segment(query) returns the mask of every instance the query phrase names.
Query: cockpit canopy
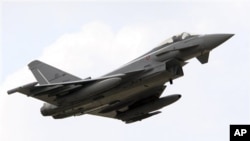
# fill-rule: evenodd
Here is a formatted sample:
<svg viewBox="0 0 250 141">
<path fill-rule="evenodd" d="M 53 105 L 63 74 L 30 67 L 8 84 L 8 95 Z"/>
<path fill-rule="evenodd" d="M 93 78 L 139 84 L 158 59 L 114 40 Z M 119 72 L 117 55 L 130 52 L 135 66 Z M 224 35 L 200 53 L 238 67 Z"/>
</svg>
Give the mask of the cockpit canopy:
<svg viewBox="0 0 250 141">
<path fill-rule="evenodd" d="M 146 55 L 151 53 L 164 47 L 167 45 L 169 45 L 179 41 L 186 40 L 186 39 L 198 36 L 199 35 L 192 35 L 188 33 L 184 32 L 183 33 L 173 36 L 170 38 L 163 41 L 160 45 L 148 52 L 139 57 L 137 58 L 139 58 Z"/>
<path fill-rule="evenodd" d="M 173 36 L 170 38 L 163 41 L 159 46 L 168 45 L 173 43 L 176 42 L 187 39 L 191 37 L 193 37 L 197 35 L 192 35 L 186 32 L 183 32 L 183 33 Z"/>
</svg>

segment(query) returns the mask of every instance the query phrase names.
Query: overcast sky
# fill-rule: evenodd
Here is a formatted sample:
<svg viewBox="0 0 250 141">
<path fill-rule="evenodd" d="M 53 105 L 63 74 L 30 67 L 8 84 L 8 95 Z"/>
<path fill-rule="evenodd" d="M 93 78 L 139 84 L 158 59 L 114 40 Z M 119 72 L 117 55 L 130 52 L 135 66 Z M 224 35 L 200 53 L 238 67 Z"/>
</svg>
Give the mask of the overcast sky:
<svg viewBox="0 0 250 141">
<path fill-rule="evenodd" d="M 229 124 L 250 124 L 250 62 L 250 2 L 238 0 L 232 1 L 207 1 L 203 2 L 197 1 L 125 2 L 100 1 L 88 2 L 41 2 L 23 1 L 5 0 L 1 5 L 1 39 L 0 58 L 0 141 L 7 141 L 26 140 L 24 141 L 67 140 L 121 140 L 125 141 L 132 140 L 162 140 L 181 141 L 185 140 L 200 141 L 229 141 Z M 55 120 L 50 117 L 43 117 L 40 113 L 40 108 L 44 102 L 19 94 L 7 95 L 6 91 L 35 80 L 26 65 L 33 60 L 38 59 L 54 66 L 83 78 L 90 76 L 97 77 L 107 73 L 148 51 L 167 38 L 185 31 L 196 34 L 227 33 L 236 34 L 232 38 L 211 52 L 208 64 L 202 65 L 195 59 L 190 60 L 188 65 L 183 68 L 185 76 L 175 80 L 173 85 L 169 85 L 163 95 L 182 94 L 182 98 L 175 103 L 162 109 L 163 113 L 142 121 L 127 125 L 120 121 L 106 118 L 87 115 L 59 120 Z"/>
</svg>

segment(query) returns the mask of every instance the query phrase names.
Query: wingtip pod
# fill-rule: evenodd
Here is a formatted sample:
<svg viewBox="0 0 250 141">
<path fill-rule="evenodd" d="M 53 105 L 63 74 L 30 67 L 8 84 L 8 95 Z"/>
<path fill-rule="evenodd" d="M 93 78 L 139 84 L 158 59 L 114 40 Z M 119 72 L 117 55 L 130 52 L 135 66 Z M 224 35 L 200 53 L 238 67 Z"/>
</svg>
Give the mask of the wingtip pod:
<svg viewBox="0 0 250 141">
<path fill-rule="evenodd" d="M 12 89 L 7 91 L 7 95 L 8 93 L 9 95 L 14 93 L 17 92 L 25 93 L 28 92 L 31 87 L 35 86 L 38 82 L 31 82 L 33 83 L 29 83 L 25 85 Z"/>
<path fill-rule="evenodd" d="M 9 95 L 14 93 L 18 91 L 20 87 L 16 88 L 15 88 L 7 91 L 8 96 Z"/>
</svg>

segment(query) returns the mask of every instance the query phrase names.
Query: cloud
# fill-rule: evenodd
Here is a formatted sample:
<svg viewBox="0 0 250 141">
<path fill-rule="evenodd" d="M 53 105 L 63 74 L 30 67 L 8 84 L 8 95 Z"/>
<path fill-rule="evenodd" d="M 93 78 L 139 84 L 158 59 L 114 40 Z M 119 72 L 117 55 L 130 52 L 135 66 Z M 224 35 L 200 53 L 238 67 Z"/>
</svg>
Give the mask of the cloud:
<svg viewBox="0 0 250 141">
<path fill-rule="evenodd" d="M 83 26 L 79 32 L 71 33 L 67 33 L 63 35 L 52 44 L 45 48 L 40 58 L 43 61 L 56 66 L 70 72 L 75 72 L 79 75 L 83 77 L 87 76 L 87 74 L 94 74 L 91 70 L 95 69 L 94 75 L 100 75 L 111 69 L 115 64 L 126 63 L 124 60 L 128 60 L 135 56 L 137 48 L 139 48 L 147 42 L 145 39 L 147 35 L 145 31 L 146 29 L 135 27 L 123 27 L 118 33 L 114 33 L 110 27 L 100 22 L 91 22 Z M 107 62 L 109 65 L 107 66 Z M 120 55 L 125 54 L 127 55 Z"/>
<path fill-rule="evenodd" d="M 135 26 L 127 26 L 122 28 L 116 33 L 107 25 L 101 22 L 93 22 L 83 25 L 82 28 L 77 32 L 69 33 L 65 33 L 49 46 L 45 47 L 41 55 L 36 58 L 40 60 L 76 75 L 84 78 L 90 75 L 95 76 L 101 75 L 110 71 L 119 65 L 122 65 L 137 55 L 137 50 L 140 50 L 147 41 L 148 34 L 147 29 Z M 42 117 L 39 112 L 39 109 L 43 102 L 29 98 L 19 94 L 15 94 L 9 97 L 6 93 L 7 90 L 31 82 L 36 81 L 29 70 L 26 66 L 7 76 L 0 88 L 1 96 L 0 102 L 1 104 L 0 114 L 1 120 L 1 132 L 6 140 L 17 138 L 11 135 L 14 133 L 20 136 L 17 130 L 22 130 L 23 127 L 31 124 L 28 122 L 34 122 L 35 119 L 30 119 L 33 117 L 39 119 Z M 35 131 L 30 131 L 30 134 L 36 134 Z M 38 111 L 32 115 L 32 117 L 30 112 L 34 112 L 34 111 Z"/>
<path fill-rule="evenodd" d="M 178 20 L 170 22 L 166 21 L 156 22 L 150 26 L 130 25 L 124 26 L 115 33 L 110 26 L 98 21 L 85 24 L 78 32 L 66 33 L 61 36 L 52 44 L 44 48 L 43 52 L 36 58 L 40 60 L 83 78 L 90 76 L 99 76 L 120 66 L 152 47 L 154 43 L 157 43 L 166 38 L 166 34 L 175 34 L 178 28 L 170 29 L 168 28 L 178 24 Z M 58 134 L 53 130 L 58 130 L 63 133 L 68 133 L 62 128 L 75 126 L 77 131 L 81 128 L 77 122 L 85 123 L 84 127 L 89 129 L 84 129 L 89 131 L 85 137 L 89 139 L 97 132 L 100 137 L 108 138 L 104 131 L 106 126 L 112 129 L 120 129 L 114 133 L 117 138 L 125 135 L 120 133 L 131 130 L 135 132 L 141 129 L 142 124 L 137 123 L 124 129 L 121 128 L 121 122 L 107 119 L 103 122 L 102 118 L 93 116 L 84 116 L 77 118 L 71 118 L 59 121 L 56 121 L 51 118 L 42 117 L 39 112 L 42 102 L 34 99 L 28 98 L 17 93 L 11 96 L 6 95 L 6 90 L 34 81 L 34 78 L 27 67 L 23 67 L 7 77 L 0 89 L 2 94 L 0 99 L 1 105 L 1 132 L 5 140 L 13 140 L 19 137 L 26 141 L 28 134 L 23 135 L 19 130 L 28 130 L 30 135 L 30 141 L 41 135 L 40 131 L 50 135 L 53 133 L 57 135 L 50 136 L 54 139 Z M 191 135 L 201 138 L 205 135 L 208 130 L 214 128 L 220 112 L 224 108 L 218 108 L 218 105 L 228 105 L 219 103 L 222 98 L 219 94 L 219 100 L 215 100 L 213 96 L 207 96 L 206 94 L 213 91 L 207 89 L 211 79 L 203 77 L 201 70 L 205 70 L 211 74 L 211 70 L 216 70 L 218 64 L 212 68 L 201 66 L 197 63 L 187 65 L 184 69 L 185 71 L 185 79 L 175 81 L 175 87 L 169 87 L 167 93 L 177 92 L 184 93 L 184 98 L 178 103 L 166 108 L 167 112 L 162 115 L 168 117 L 167 121 L 157 116 L 147 120 L 147 122 L 143 122 L 144 126 L 154 126 L 152 121 L 157 121 L 159 127 L 161 123 L 167 124 L 171 127 L 172 131 L 168 133 L 169 138 L 178 138 L 175 134 L 183 128 L 181 132 L 189 135 L 191 140 Z M 207 22 L 200 22 L 191 26 L 183 25 L 183 29 L 194 29 L 194 31 L 206 30 L 210 31 Z M 201 130 L 194 133 L 188 133 L 183 130 L 191 126 Z M 144 136 L 138 132 L 137 136 L 128 135 L 123 139 L 141 138 Z M 186 124 L 180 124 L 174 115 L 178 115 L 185 116 L 185 119 L 181 118 L 181 122 Z M 204 113 L 204 109 L 208 113 L 212 114 L 217 118 L 212 118 Z M 42 136 L 37 140 L 46 140 L 49 136 Z M 97 131 L 94 127 L 92 130 L 93 123 L 99 125 Z M 216 126 L 219 133 L 223 130 L 221 126 Z M 186 85 L 193 79 L 191 87 Z M 217 136 L 215 132 L 211 132 L 213 138 Z M 146 133 L 150 134 L 151 130 L 145 129 Z M 213 105 L 208 102 L 204 104 L 207 101 L 213 101 Z M 81 135 L 77 135 L 73 138 L 77 139 Z M 64 136 L 64 141 L 69 136 Z M 83 122 L 81 118 L 89 122 Z M 164 134 L 163 131 L 159 131 L 160 134 Z M 193 124 L 195 122 L 204 124 Z M 225 115 L 230 115 L 226 111 Z M 153 135 L 148 137 L 153 139 Z M 184 107 L 189 110 L 183 110 Z M 196 113 L 196 115 L 190 114 L 191 113 Z M 197 88 L 192 90 L 189 88 Z M 16 134 L 15 138 L 12 134 Z M 206 89 L 206 92 L 202 91 Z M 46 127 L 50 127 L 48 130 Z"/>
<path fill-rule="evenodd" d="M 174 85 L 168 87 L 165 94 L 180 93 L 183 95 L 182 99 L 176 103 L 165 108 L 162 114 L 132 125 L 124 125 L 122 122 L 93 116 L 83 116 L 76 118 L 70 118 L 62 120 L 54 120 L 51 118 L 42 117 L 39 110 L 43 102 L 18 94 L 7 96 L 6 91 L 17 86 L 34 81 L 34 78 L 26 66 L 9 75 L 1 85 L 0 90 L 0 138 L 4 140 L 52 140 L 56 139 L 67 140 L 72 140 L 81 138 L 89 140 L 111 139 L 130 140 L 137 140 L 141 139 L 150 140 L 166 139 L 175 140 L 181 140 L 185 139 L 194 140 L 221 140 L 227 138 L 228 125 L 232 123 L 240 123 L 249 121 L 249 101 L 248 76 L 249 66 L 246 62 L 242 63 L 242 60 L 249 60 L 249 47 L 248 32 L 249 19 L 247 15 L 249 7 L 241 4 L 221 5 L 217 6 L 213 5 L 204 7 L 201 4 L 189 6 L 191 8 L 187 12 L 177 9 L 181 14 L 179 15 L 173 11 L 169 10 L 157 12 L 155 8 L 155 16 L 160 16 L 151 22 L 133 24 L 129 21 L 117 31 L 113 31 L 112 26 L 99 21 L 92 22 L 84 24 L 79 31 L 66 33 L 61 36 L 49 46 L 45 47 L 42 53 L 35 58 L 83 78 L 90 76 L 94 77 L 99 76 L 112 70 L 120 66 L 149 50 L 166 38 L 183 31 L 198 33 L 208 33 L 233 32 L 237 35 L 211 53 L 210 59 L 208 64 L 202 66 L 195 60 L 183 68 L 185 75 L 184 77 L 174 81 Z M 163 13 L 168 16 L 163 17 L 158 13 Z"/>
<path fill-rule="evenodd" d="M 115 32 L 110 26 L 98 21 L 94 21 L 83 25 L 77 32 L 67 33 L 62 35 L 50 45 L 44 48 L 43 52 L 36 58 L 49 64 L 56 67 L 83 78 L 90 76 L 95 77 L 102 75 L 117 68 L 145 52 L 146 50 L 150 50 L 153 46 L 165 39 L 167 35 L 157 33 L 165 32 L 169 34 L 176 33 L 174 29 L 167 28 L 177 24 L 177 22 L 170 22 L 164 21 L 146 26 L 147 25 L 142 26 L 137 24 L 124 26 L 119 30 Z M 53 129 L 59 130 L 57 129 L 63 125 L 57 125 L 62 121 L 56 121 L 49 117 L 49 118 L 42 117 L 39 110 L 43 102 L 25 96 L 20 94 L 16 94 L 9 96 L 6 93 L 7 90 L 30 82 L 36 81 L 26 66 L 7 76 L 0 88 L 1 93 L 2 93 L 0 101 L 1 105 L 1 128 L 4 140 L 13 140 L 19 137 L 25 139 L 26 139 L 27 135 L 22 135 L 17 130 L 29 130 L 31 136 L 31 140 L 35 138 L 36 135 L 42 135 L 37 132 L 37 128 L 41 128 L 40 130 L 46 130 L 47 134 L 54 132 Z M 105 130 L 104 127 L 108 126 L 115 129 L 120 127 L 120 125 L 124 123 L 107 119 L 103 123 L 100 117 L 87 116 L 83 116 L 90 124 L 84 126 L 89 128 L 92 126 L 91 122 L 96 124 L 105 125 L 100 127 L 100 130 Z M 79 122 L 79 118 L 71 118 L 63 120 L 64 125 L 67 125 L 71 127 Z M 37 121 L 42 123 L 37 125 L 38 127 L 31 126 L 33 122 L 35 125 Z M 46 129 L 46 127 L 41 127 L 46 124 L 50 125 L 51 129 Z M 163 23 L 166 28 L 158 28 L 156 26 L 162 27 Z M 139 129 L 141 123 L 137 123 L 137 128 Z M 126 139 L 133 138 L 130 134 Z M 95 132 L 89 132 L 88 137 Z M 141 133 L 136 138 L 142 138 Z M 47 137 L 42 137 L 38 140 L 43 140 Z M 113 126 L 107 125 L 110 121 Z M 131 126 L 126 128 L 126 130 L 130 130 Z M 117 131 L 118 138 L 121 133 Z M 15 138 L 12 134 L 16 134 Z M 105 133 L 101 136 L 106 136 Z M 148 124 L 152 124 L 150 121 Z M 145 131 L 149 133 L 151 131 Z"/>
</svg>

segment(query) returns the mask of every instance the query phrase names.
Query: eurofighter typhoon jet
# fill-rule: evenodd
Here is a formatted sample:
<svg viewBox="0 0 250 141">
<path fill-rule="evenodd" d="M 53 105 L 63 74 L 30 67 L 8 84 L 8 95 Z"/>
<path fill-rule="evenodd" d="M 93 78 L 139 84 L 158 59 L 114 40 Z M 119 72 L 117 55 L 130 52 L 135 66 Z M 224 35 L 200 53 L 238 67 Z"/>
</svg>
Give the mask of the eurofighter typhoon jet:
<svg viewBox="0 0 250 141">
<path fill-rule="evenodd" d="M 31 70 L 37 81 L 12 89 L 7 92 L 9 94 L 19 92 L 37 99 L 44 101 L 44 105 L 40 108 L 42 116 L 51 116 L 55 119 L 59 119 L 86 114 L 101 116 L 121 120 L 127 123 L 136 122 L 160 113 L 159 109 L 176 102 L 182 95 L 176 94 L 165 96 L 161 96 L 166 87 L 165 83 L 169 82 L 171 85 L 174 79 L 178 78 L 184 75 L 183 70 L 183 66 L 187 64 L 187 60 L 194 58 L 197 58 L 200 63 L 205 65 L 208 61 L 210 51 L 224 42 L 234 35 L 232 34 L 220 34 L 198 35 L 191 35 L 187 33 L 182 33 L 164 41 L 163 43 L 150 51 L 119 68 L 101 77 L 93 79 L 91 77 L 84 79 L 78 77 L 37 60 L 31 62 L 28 66 L 30 70 Z"/>
</svg>

